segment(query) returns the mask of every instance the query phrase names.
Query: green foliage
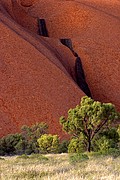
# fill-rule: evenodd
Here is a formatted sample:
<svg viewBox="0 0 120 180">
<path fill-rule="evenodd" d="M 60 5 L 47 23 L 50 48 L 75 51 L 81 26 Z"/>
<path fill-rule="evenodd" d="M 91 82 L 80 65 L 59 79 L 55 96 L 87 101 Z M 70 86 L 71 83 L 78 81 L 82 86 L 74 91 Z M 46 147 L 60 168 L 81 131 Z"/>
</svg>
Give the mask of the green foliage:
<svg viewBox="0 0 120 180">
<path fill-rule="evenodd" d="M 28 155 L 24 154 L 21 155 L 16 158 L 19 159 L 28 159 L 30 157 Z"/>
<path fill-rule="evenodd" d="M 68 148 L 69 142 L 68 140 L 63 140 L 59 145 L 59 153 L 67 153 L 68 152 Z"/>
<path fill-rule="evenodd" d="M 76 153 L 71 155 L 70 155 L 69 159 L 70 157 L 70 162 L 73 163 L 79 163 L 79 162 L 88 160 L 89 158 L 87 154 Z"/>
<path fill-rule="evenodd" d="M 0 156 L 4 156 L 5 154 L 6 145 L 5 142 L 4 138 L 1 138 L 0 141 Z"/>
<path fill-rule="evenodd" d="M 73 138 L 75 139 L 71 139 L 71 140 L 68 147 L 68 153 L 81 153 L 85 151 L 85 146 L 83 142 L 77 138 Z"/>
<path fill-rule="evenodd" d="M 41 135 L 46 134 L 48 130 L 48 125 L 46 123 L 40 122 L 42 123 L 37 123 L 34 125 L 30 127 L 26 126 L 23 126 L 21 129 L 21 133 L 24 139 L 25 148 L 25 152 L 26 154 L 37 153 L 39 152 L 39 148 L 38 144 L 37 139 L 41 137 Z"/>
<path fill-rule="evenodd" d="M 89 158 L 94 157 L 99 157 L 103 156 L 101 157 L 110 156 L 116 158 L 120 156 L 120 149 L 113 148 L 110 148 L 106 150 L 105 148 L 105 151 L 91 152 L 87 153 L 88 157 L 91 157 Z"/>
<path fill-rule="evenodd" d="M 41 153 L 57 153 L 59 149 L 59 140 L 57 135 L 45 134 L 41 136 L 37 141 L 39 145 L 39 149 Z"/>
<path fill-rule="evenodd" d="M 109 155 L 115 158 L 118 158 L 116 157 L 120 156 L 120 149 L 110 148 L 109 147 L 108 151 L 102 152 L 102 154 L 107 155 Z"/>
<path fill-rule="evenodd" d="M 30 127 L 26 126 L 23 126 L 21 129 L 21 134 L 11 134 L 4 137 L 0 139 L 0 155 L 12 155 L 19 154 L 17 155 L 26 154 L 37 153 L 39 152 L 39 148 L 37 140 L 42 134 L 47 133 L 48 129 L 48 128 L 47 124 L 42 122 L 43 123 L 37 123 L 34 125 Z"/>
<path fill-rule="evenodd" d="M 111 142 L 113 141 L 107 138 L 105 137 L 107 136 L 103 136 L 98 140 L 97 140 L 96 144 L 98 145 L 99 151 L 103 152 L 108 151 L 108 150 L 112 145 L 113 142 Z"/>
<path fill-rule="evenodd" d="M 100 157 L 101 159 L 101 155 L 103 158 L 103 156 L 102 152 L 98 151 L 99 152 L 90 151 L 92 152 L 85 152 L 85 154 L 90 158 L 88 159 L 95 158 L 99 158 Z"/>
<path fill-rule="evenodd" d="M 22 136 L 22 140 L 21 138 L 17 144 L 16 143 L 15 150 L 15 154 L 16 154 L 20 155 L 25 153 L 26 143 L 24 139 L 23 138 Z"/>
<path fill-rule="evenodd" d="M 26 140 L 36 140 L 42 135 L 47 133 L 48 129 L 48 125 L 46 123 L 40 122 L 42 123 L 37 123 L 30 127 L 26 126 L 23 126 L 21 129 L 21 133 Z"/>
<path fill-rule="evenodd" d="M 7 135 L 7 136 L 0 139 L 0 155 L 14 155 L 16 153 L 16 149 L 15 148 L 18 143 L 18 142 L 22 140 L 22 136 L 19 134 L 11 134 Z"/>
<path fill-rule="evenodd" d="M 93 144 L 93 150 L 95 151 L 108 152 L 109 149 L 112 148 L 118 149 L 119 145 L 118 146 L 119 140 L 119 135 L 116 128 L 108 128 L 106 129 L 105 129 L 98 134 L 100 135 L 96 136 L 98 137 L 94 139 Z"/>
<path fill-rule="evenodd" d="M 103 135 L 107 137 L 108 139 L 112 139 L 113 141 L 117 143 L 119 140 L 119 136 L 118 129 L 114 128 L 110 128 L 112 127 L 105 129 L 104 130 L 100 132 L 99 136 L 103 136 Z"/>
<path fill-rule="evenodd" d="M 90 151 L 92 152 L 85 152 L 86 156 L 87 154 L 90 159 L 93 158 L 102 158 L 100 157 L 104 158 L 106 156 L 110 156 L 114 158 L 116 158 L 120 156 L 120 149 L 113 148 L 109 148 L 107 151 L 105 148 L 105 151 L 100 151 L 96 152 Z"/>
<path fill-rule="evenodd" d="M 60 123 L 62 124 L 63 128 L 63 130 L 74 136 L 79 138 L 82 132 L 85 141 L 87 141 L 87 150 L 90 151 L 91 149 L 91 144 L 92 140 L 94 137 L 104 126 L 109 124 L 114 120 L 119 118 L 119 114 L 116 112 L 115 107 L 113 104 L 109 103 L 102 103 L 94 100 L 86 96 L 84 96 L 81 100 L 80 105 L 77 105 L 74 109 L 70 109 L 68 112 L 68 116 L 66 120 L 65 117 L 62 116 L 60 119 Z"/>
</svg>

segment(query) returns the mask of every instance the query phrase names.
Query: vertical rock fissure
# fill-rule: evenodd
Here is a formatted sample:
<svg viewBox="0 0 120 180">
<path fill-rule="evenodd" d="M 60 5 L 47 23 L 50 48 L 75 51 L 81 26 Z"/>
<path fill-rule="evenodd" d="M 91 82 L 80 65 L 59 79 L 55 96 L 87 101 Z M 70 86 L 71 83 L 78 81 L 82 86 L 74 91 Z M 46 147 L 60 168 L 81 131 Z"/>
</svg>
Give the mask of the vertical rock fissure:
<svg viewBox="0 0 120 180">
<path fill-rule="evenodd" d="M 73 50 L 72 43 L 71 39 L 60 39 L 60 42 L 71 50 L 74 56 L 76 57 L 75 66 L 76 81 L 81 90 L 87 95 L 87 96 L 92 97 L 89 87 L 86 81 L 85 76 L 84 70 L 82 64 L 82 62 L 80 58 L 77 53 Z"/>
<path fill-rule="evenodd" d="M 85 74 L 84 71 L 80 57 L 77 57 L 75 63 L 75 70 L 77 83 L 80 88 L 87 96 L 92 97 L 90 90 L 85 78 Z"/>
<path fill-rule="evenodd" d="M 60 39 L 60 42 L 64 45 L 69 48 L 75 57 L 76 57 L 75 66 L 76 81 L 81 90 L 88 96 L 91 97 L 91 93 L 88 85 L 85 78 L 85 75 L 81 60 L 77 53 L 75 52 L 73 48 L 71 39 L 67 38 L 68 39 L 63 38 L 65 39 Z M 49 37 L 47 28 L 46 24 L 45 19 L 39 19 L 38 17 L 38 22 L 39 34 L 40 36 Z"/>
<path fill-rule="evenodd" d="M 71 39 L 60 39 L 61 43 L 66 46 L 71 50 L 73 49 L 72 44 L 72 43 Z"/>
<path fill-rule="evenodd" d="M 39 19 L 38 17 L 38 32 L 40 36 L 49 37 L 47 28 L 46 24 L 45 19 Z"/>
</svg>

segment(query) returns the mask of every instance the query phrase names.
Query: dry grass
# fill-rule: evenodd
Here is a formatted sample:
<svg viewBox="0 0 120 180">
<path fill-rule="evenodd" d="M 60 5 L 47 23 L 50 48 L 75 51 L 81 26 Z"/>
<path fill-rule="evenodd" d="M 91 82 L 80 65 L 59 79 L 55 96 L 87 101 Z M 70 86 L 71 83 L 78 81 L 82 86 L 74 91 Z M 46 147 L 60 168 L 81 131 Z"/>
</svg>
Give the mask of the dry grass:
<svg viewBox="0 0 120 180">
<path fill-rule="evenodd" d="M 101 158 L 103 157 L 90 157 L 90 159 L 85 161 L 82 161 L 78 163 L 70 163 L 68 154 L 61 154 L 57 155 L 46 155 L 47 158 L 41 158 L 40 154 L 36 159 L 36 157 L 22 158 L 18 158 L 17 156 L 11 157 L 4 157 L 4 159 L 0 158 L 0 163 L 1 167 L 0 168 L 1 180 L 30 180 L 40 180 L 38 179 L 47 180 L 98 180 L 120 180 L 120 157 L 116 158 L 110 157 L 111 156 L 107 157 Z"/>
</svg>

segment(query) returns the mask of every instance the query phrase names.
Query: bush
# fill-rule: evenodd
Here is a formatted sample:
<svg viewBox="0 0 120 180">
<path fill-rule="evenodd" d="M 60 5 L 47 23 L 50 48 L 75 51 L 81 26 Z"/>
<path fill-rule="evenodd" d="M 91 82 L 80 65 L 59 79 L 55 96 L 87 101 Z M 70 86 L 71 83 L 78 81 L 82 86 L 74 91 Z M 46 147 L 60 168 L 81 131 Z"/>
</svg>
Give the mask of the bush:
<svg viewBox="0 0 120 180">
<path fill-rule="evenodd" d="M 22 138 L 16 145 L 15 147 L 15 151 L 17 155 L 21 155 L 25 153 L 26 143 Z"/>
<path fill-rule="evenodd" d="M 80 141 L 78 138 L 74 138 L 73 140 L 72 138 L 68 146 L 68 153 L 81 153 L 85 151 L 85 147 L 83 141 Z"/>
<path fill-rule="evenodd" d="M 16 158 L 21 159 L 28 159 L 30 157 L 28 155 L 24 154 L 21 155 Z"/>
<path fill-rule="evenodd" d="M 92 151 L 90 152 L 85 152 L 85 153 L 89 158 L 90 159 L 95 159 L 93 158 L 97 159 L 95 158 L 100 158 L 104 156 L 100 151 L 96 152 Z"/>
<path fill-rule="evenodd" d="M 101 154 L 104 155 L 109 155 L 115 158 L 118 158 L 116 157 L 120 156 L 120 149 L 110 148 L 109 147 L 108 151 L 102 151 Z"/>
<path fill-rule="evenodd" d="M 107 151 L 111 148 L 118 149 L 119 145 L 119 135 L 117 131 L 117 129 L 113 128 L 109 129 L 105 129 L 98 135 L 96 139 L 94 139 L 92 146 L 93 144 L 93 149 L 94 151 L 109 152 Z"/>
<path fill-rule="evenodd" d="M 103 152 L 108 151 L 109 148 L 111 148 L 113 141 L 109 139 L 105 136 L 102 137 L 96 141 L 96 145 L 98 146 L 99 151 Z"/>
<path fill-rule="evenodd" d="M 59 148 L 59 153 L 67 153 L 68 152 L 68 148 L 69 142 L 68 140 L 64 140 L 60 143 Z"/>
<path fill-rule="evenodd" d="M 0 155 L 12 155 L 16 154 L 16 147 L 15 149 L 16 146 L 19 142 L 20 141 L 22 140 L 22 136 L 19 134 L 10 134 L 0 139 Z"/>
<path fill-rule="evenodd" d="M 37 140 L 39 138 L 44 134 L 47 134 L 48 130 L 48 125 L 46 123 L 42 122 L 41 123 L 37 123 L 34 125 L 30 127 L 26 126 L 23 126 L 21 129 L 21 133 L 24 140 L 25 146 L 24 153 L 28 154 L 35 153 L 39 153 L 39 146 Z"/>
<path fill-rule="evenodd" d="M 40 153 L 58 153 L 59 149 L 59 140 L 57 135 L 45 134 L 41 136 L 37 141 L 39 145 L 39 149 Z"/>
<path fill-rule="evenodd" d="M 15 155 L 28 154 L 28 155 L 32 153 L 39 153 L 39 148 L 38 144 L 37 139 L 41 137 L 41 135 L 46 134 L 48 130 L 48 125 L 46 123 L 40 122 L 42 123 L 37 123 L 34 125 L 30 127 L 26 126 L 23 126 L 21 129 L 21 134 L 10 134 L 0 139 L 0 156 L 9 155 Z"/>
<path fill-rule="evenodd" d="M 79 153 L 80 154 L 77 153 L 75 154 L 70 155 L 69 159 L 70 157 L 70 162 L 73 163 L 75 163 L 87 160 L 89 159 L 88 155 Z"/>
<path fill-rule="evenodd" d="M 99 135 L 104 136 L 106 136 L 106 138 L 113 140 L 113 145 L 112 143 L 113 148 L 116 148 L 117 146 L 118 141 L 119 143 L 119 133 L 118 133 L 116 128 L 110 128 L 112 129 L 107 129 L 100 133 L 102 134 Z"/>
</svg>

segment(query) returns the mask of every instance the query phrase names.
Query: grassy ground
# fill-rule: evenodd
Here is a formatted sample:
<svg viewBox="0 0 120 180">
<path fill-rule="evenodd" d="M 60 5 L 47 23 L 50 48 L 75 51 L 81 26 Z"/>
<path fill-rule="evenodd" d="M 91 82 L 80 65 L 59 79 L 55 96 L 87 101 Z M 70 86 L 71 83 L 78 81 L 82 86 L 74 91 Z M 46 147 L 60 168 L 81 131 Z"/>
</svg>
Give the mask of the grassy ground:
<svg viewBox="0 0 120 180">
<path fill-rule="evenodd" d="M 3 180 L 40 180 L 38 179 L 47 180 L 120 180 L 120 157 L 114 158 L 110 156 L 102 157 L 96 157 L 90 156 L 88 160 L 85 160 L 80 162 L 74 163 L 69 160 L 69 155 L 67 154 L 62 154 L 56 155 L 58 154 L 54 155 L 47 155 L 43 156 L 39 155 L 33 155 L 28 157 L 24 156 L 20 157 L 15 156 L 13 157 L 1 157 L 0 160 L 0 179 Z"/>
</svg>

